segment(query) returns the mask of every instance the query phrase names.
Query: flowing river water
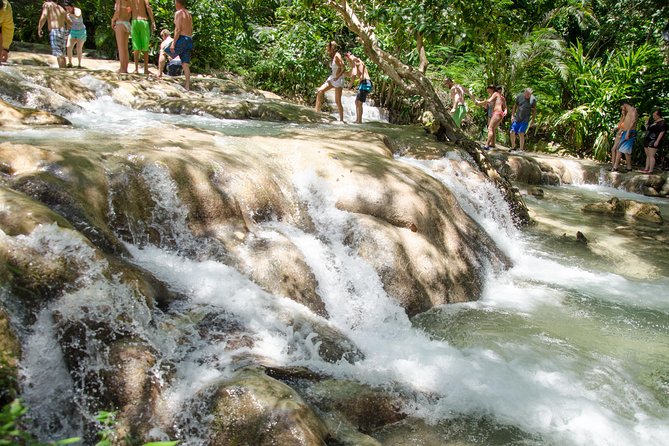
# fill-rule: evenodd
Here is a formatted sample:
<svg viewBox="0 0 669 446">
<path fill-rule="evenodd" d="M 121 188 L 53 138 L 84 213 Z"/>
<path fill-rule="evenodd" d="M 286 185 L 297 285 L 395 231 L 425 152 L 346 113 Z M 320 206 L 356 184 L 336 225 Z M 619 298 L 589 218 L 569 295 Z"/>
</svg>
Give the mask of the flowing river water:
<svg viewBox="0 0 669 446">
<path fill-rule="evenodd" d="M 251 352 L 283 366 L 302 366 L 335 377 L 387 388 L 401 396 L 411 420 L 376 432 L 375 438 L 388 445 L 480 444 L 485 445 L 664 445 L 669 437 L 669 290 L 667 245 L 623 227 L 625 223 L 598 216 L 588 217 L 580 212 L 581 205 L 615 195 L 657 203 L 665 217 L 669 215 L 668 202 L 626 193 L 602 186 L 580 185 L 545 187 L 544 199 L 527 198 L 538 225 L 520 231 L 514 227 L 505 201 L 492 185 L 462 174 L 458 166 L 465 161 L 453 156 L 438 160 L 399 159 L 446 183 L 464 210 L 488 232 L 514 265 L 503 273 L 488 272 L 483 298 L 477 302 L 440 306 L 411 319 L 385 292 L 376 271 L 348 247 L 344 239 L 352 220 L 346 212 L 338 209 L 314 172 L 301 172 L 293 179 L 316 227 L 311 234 L 279 221 L 261 223 L 254 233 L 265 238 L 286 237 L 300 249 L 316 280 L 331 323 L 349 337 L 366 356 L 362 361 L 330 363 L 320 359 L 311 340 L 285 322 L 284 313 L 298 314 L 309 311 L 289 300 L 271 296 L 223 260 L 183 253 L 203 250 L 186 225 L 187 211 L 178 198 L 173 180 L 158 165 L 143 172 L 160 210 L 165 213 L 161 220 L 178 246 L 127 245 L 133 261 L 187 297 L 162 315 L 132 300 L 123 285 L 101 278 L 99 260 L 56 226 L 43 227 L 23 239 L 26 244 L 45 247 L 48 252 L 73 252 L 89 266 L 81 287 L 44 309 L 26 335 L 22 368 L 22 394 L 34 420 L 34 430 L 47 440 L 81 433 L 80 422 L 68 422 L 68 413 L 77 413 L 77 390 L 67 372 L 55 340 L 52 313 L 74 311 L 85 301 L 94 309 L 99 293 L 115 296 L 113 308 L 100 305 L 100 315 L 107 317 L 133 311 L 136 328 L 177 369 L 162 399 L 165 413 L 182 412 L 173 421 L 183 444 L 200 444 L 206 433 L 196 407 L 188 406 L 194 395 L 216 379 L 231 374 L 232 352 L 213 342 L 202 342 L 191 322 L 208 317 L 228 317 L 257 333 Z M 0 134 L 3 139 L 40 145 L 80 140 L 99 141 L 103 145 L 120 133 L 152 127 L 173 132 L 176 125 L 220 133 L 221 142 L 233 136 L 281 134 L 297 125 L 158 114 L 133 110 L 101 97 L 68 116 L 75 129 L 34 129 Z M 592 242 L 587 246 L 572 241 L 575 230 L 583 231 Z"/>
</svg>

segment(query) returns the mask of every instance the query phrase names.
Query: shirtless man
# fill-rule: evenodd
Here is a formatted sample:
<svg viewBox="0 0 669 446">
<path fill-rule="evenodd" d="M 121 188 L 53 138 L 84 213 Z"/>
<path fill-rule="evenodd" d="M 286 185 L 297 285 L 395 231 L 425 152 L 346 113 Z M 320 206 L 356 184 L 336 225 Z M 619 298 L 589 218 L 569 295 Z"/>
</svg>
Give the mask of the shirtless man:
<svg viewBox="0 0 669 446">
<path fill-rule="evenodd" d="M 164 51 L 171 58 L 180 57 L 185 77 L 185 82 L 184 86 L 186 90 L 190 90 L 190 68 L 191 52 L 193 48 L 193 42 L 192 37 L 193 31 L 191 14 L 186 10 L 185 3 L 186 0 L 175 0 L 175 5 L 176 11 L 174 17 L 174 21 L 175 27 L 173 40 L 169 47 Z M 165 61 L 164 57 L 159 63 L 159 77 L 162 77 Z"/>
<path fill-rule="evenodd" d="M 148 67 L 150 38 L 151 30 L 156 31 L 156 26 L 152 9 L 148 0 L 131 0 L 132 12 L 132 18 L 131 29 L 132 43 L 135 67 L 134 73 L 138 75 L 139 53 L 143 53 L 144 59 L 144 74 L 148 77 L 150 73 Z M 149 18 L 151 22 L 151 28 L 149 28 Z"/>
<path fill-rule="evenodd" d="M 51 0 L 45 0 L 42 9 L 42 13 L 38 25 L 38 36 L 42 38 L 44 24 L 47 23 L 50 36 L 50 42 L 52 50 L 52 55 L 56 57 L 59 68 L 64 68 L 66 64 L 66 48 L 68 33 L 67 27 L 71 25 L 71 23 L 64 8 L 60 5 Z"/>
<path fill-rule="evenodd" d="M 624 153 L 628 172 L 632 170 L 632 162 L 631 155 L 636 135 L 635 127 L 638 116 L 637 109 L 626 102 L 621 105 L 622 116 L 617 138 L 612 151 L 614 157 L 611 171 L 617 172 L 623 154 Z"/>
<path fill-rule="evenodd" d="M 355 102 L 356 108 L 356 119 L 355 123 L 360 124 L 362 123 L 363 108 L 363 104 L 366 100 L 367 96 L 372 89 L 372 83 L 367 69 L 363 61 L 349 52 L 347 52 L 346 57 L 353 68 L 350 70 L 351 84 L 356 77 L 360 80 Z"/>
<path fill-rule="evenodd" d="M 119 73 L 128 73 L 129 57 L 128 44 L 131 31 L 132 6 L 133 0 L 116 0 L 115 7 L 115 12 L 111 20 L 111 26 L 115 33 L 120 64 Z"/>
<path fill-rule="evenodd" d="M 455 84 L 451 78 L 448 77 L 444 79 L 444 83 L 450 90 L 452 107 L 450 112 L 457 127 L 460 127 L 467 111 L 464 99 L 465 90 L 460 84 Z"/>
</svg>

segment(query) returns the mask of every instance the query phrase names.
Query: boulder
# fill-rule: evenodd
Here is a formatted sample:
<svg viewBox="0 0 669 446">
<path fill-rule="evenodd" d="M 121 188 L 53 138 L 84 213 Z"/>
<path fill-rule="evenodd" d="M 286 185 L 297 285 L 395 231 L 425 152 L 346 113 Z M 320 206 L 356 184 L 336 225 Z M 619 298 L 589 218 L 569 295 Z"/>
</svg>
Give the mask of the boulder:
<svg viewBox="0 0 669 446">
<path fill-rule="evenodd" d="M 8 127 L 13 128 L 27 126 L 52 125 L 70 125 L 71 123 L 66 119 L 60 116 L 44 111 L 14 106 L 0 99 L 0 128 Z"/>
<path fill-rule="evenodd" d="M 9 317 L 5 309 L 0 308 L 0 408 L 15 399 L 19 389 L 18 382 L 18 370 L 19 360 L 21 356 L 21 347 L 12 327 L 10 321 Z M 0 278 L 2 278 L 2 268 L 0 265 Z"/>
<path fill-rule="evenodd" d="M 582 207 L 582 212 L 598 213 L 616 216 L 627 216 L 635 219 L 659 224 L 663 224 L 663 219 L 657 206 L 646 203 L 641 203 L 631 200 L 621 200 L 616 197 L 614 197 L 605 202 L 595 203 L 589 204 Z"/>
<path fill-rule="evenodd" d="M 217 385 L 211 398 L 211 411 L 213 418 L 206 444 L 213 445 L 232 444 L 242 446 L 288 445 L 303 446 L 323 446 L 328 436 L 328 429 L 309 405 L 290 387 L 256 370 L 247 369 L 239 372 L 231 379 L 222 381 Z"/>
</svg>

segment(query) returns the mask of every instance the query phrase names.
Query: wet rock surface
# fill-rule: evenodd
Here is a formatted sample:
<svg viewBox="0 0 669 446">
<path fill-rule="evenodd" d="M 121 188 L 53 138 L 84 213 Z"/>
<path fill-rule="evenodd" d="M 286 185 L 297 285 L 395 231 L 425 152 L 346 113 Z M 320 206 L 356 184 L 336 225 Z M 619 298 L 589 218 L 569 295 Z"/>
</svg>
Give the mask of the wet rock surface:
<svg viewBox="0 0 669 446">
<path fill-rule="evenodd" d="M 605 202 L 589 204 L 582 208 L 582 212 L 599 213 L 619 217 L 627 216 L 636 220 L 659 224 L 663 224 L 663 218 L 658 207 L 654 205 L 646 203 L 642 203 L 631 200 L 622 200 L 614 197 Z"/>
<path fill-rule="evenodd" d="M 482 292 L 483 265 L 502 270 L 510 263 L 482 228 L 465 213 L 446 186 L 423 172 L 393 158 L 398 152 L 432 158 L 458 148 L 441 146 L 415 129 L 406 132 L 386 126 L 371 130 L 327 125 L 331 117 L 248 88 L 231 79 L 194 79 L 192 93 L 186 93 L 174 78 L 163 81 L 113 73 L 115 63 L 86 60 L 88 70 L 59 70 L 48 68 L 49 56 L 12 53 L 12 60 L 24 65 L 0 69 L 0 110 L 17 129 L 29 130 L 38 123 L 47 124 L 43 133 L 6 133 L 0 150 L 0 275 L 16 308 L 6 318 L 31 327 L 40 314 L 50 318 L 65 369 L 73 383 L 74 404 L 88 414 L 101 410 L 116 410 L 120 435 L 142 439 L 154 438 L 154 427 L 175 436 L 189 431 L 188 422 L 178 418 L 184 406 L 167 407 L 162 398 L 179 377 L 165 351 L 209 367 L 209 373 L 227 375 L 209 395 L 201 394 L 195 400 L 206 403 L 201 414 L 210 430 L 204 444 L 378 445 L 371 432 L 405 418 L 395 394 L 346 381 L 339 384 L 320 370 L 294 375 L 277 366 L 271 366 L 281 382 L 253 368 L 274 362 L 271 358 L 304 349 L 305 359 L 329 364 L 353 364 L 366 358 L 364 352 L 330 319 L 339 309 L 323 296 L 322 272 L 316 272 L 314 247 L 324 240 L 348 257 L 364 259 L 369 280 L 377 280 L 409 316 L 445 303 L 477 300 Z M 281 346 L 264 345 L 259 331 L 277 329 L 268 321 L 239 321 L 208 300 L 183 309 L 197 298 L 189 288 L 170 287 L 165 279 L 134 262 L 134 249 L 160 249 L 192 262 L 221 262 L 237 271 L 266 294 L 267 308 L 283 323 L 289 340 Z M 111 133 L 63 118 L 87 112 L 89 103 L 102 100 L 115 114 L 132 109 L 155 113 L 155 126 L 120 128 Z M 249 123 L 200 131 L 188 122 L 189 115 L 278 122 L 270 131 L 255 131 Z M 342 284 L 341 293 L 366 293 L 365 285 Z M 212 293 L 220 300 L 239 298 L 212 285 Z M 292 384 L 308 376 L 313 385 L 310 393 Z M 94 424 L 84 419 L 86 441 L 94 441 Z M 480 175 L 476 168 L 464 162 L 463 174 Z M 200 344 L 207 344 L 201 356 L 189 357 Z"/>
</svg>

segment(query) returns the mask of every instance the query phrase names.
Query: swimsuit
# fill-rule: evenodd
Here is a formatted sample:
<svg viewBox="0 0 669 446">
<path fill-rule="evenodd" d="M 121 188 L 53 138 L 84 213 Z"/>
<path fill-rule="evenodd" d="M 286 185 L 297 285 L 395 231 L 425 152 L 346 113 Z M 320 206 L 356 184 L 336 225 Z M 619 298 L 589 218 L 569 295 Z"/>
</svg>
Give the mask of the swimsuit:
<svg viewBox="0 0 669 446">
<path fill-rule="evenodd" d="M 367 79 L 363 79 L 365 80 L 361 80 L 358 89 L 358 93 L 356 96 L 356 100 L 362 103 L 364 103 L 366 100 L 368 93 L 373 89 L 371 80 Z"/>
<path fill-rule="evenodd" d="M 121 25 L 125 27 L 128 33 L 132 32 L 131 31 L 131 23 L 128 21 L 120 21 L 118 19 L 115 23 L 115 25 Z"/>
<path fill-rule="evenodd" d="M 85 41 L 87 36 L 86 28 L 83 22 L 83 17 L 77 17 L 74 15 L 69 15 L 72 23 L 70 31 L 70 38 Z"/>
<path fill-rule="evenodd" d="M 463 104 L 459 104 L 458 106 L 457 104 L 455 111 L 452 116 L 453 119 L 457 127 L 460 127 L 461 123 L 465 116 L 467 111 L 466 106 Z"/>
<path fill-rule="evenodd" d="M 66 53 L 66 44 L 68 35 L 68 31 L 64 28 L 55 28 L 50 30 L 50 42 L 52 50 L 52 55 L 58 57 L 64 57 Z"/>
<path fill-rule="evenodd" d="M 144 19 L 136 19 L 132 20 L 131 29 L 132 45 L 133 51 L 148 52 L 149 50 L 150 33 L 150 29 L 148 20 Z"/>
<path fill-rule="evenodd" d="M 331 75 L 327 78 L 327 82 L 329 82 L 332 87 L 339 88 L 343 88 L 344 84 L 344 78 L 343 73 L 338 79 L 336 77 L 339 67 L 333 58 L 331 65 Z"/>
<path fill-rule="evenodd" d="M 628 131 L 622 131 L 621 138 L 618 150 L 622 153 L 627 154 L 631 154 L 635 139 L 637 132 L 633 129 Z M 625 139 L 628 133 L 629 133 L 629 139 Z"/>
<path fill-rule="evenodd" d="M 529 126 L 529 122 L 527 121 L 522 122 L 517 120 L 512 123 L 511 129 L 511 133 L 512 132 L 516 134 L 524 134 Z"/>
<path fill-rule="evenodd" d="M 193 41 L 191 36 L 180 36 L 176 43 L 175 42 L 174 52 L 171 53 L 170 46 L 166 46 L 164 50 L 165 54 L 172 58 L 179 57 L 182 63 L 190 63 L 191 57 L 191 52 L 193 48 Z"/>
<path fill-rule="evenodd" d="M 654 122 L 648 126 L 647 132 L 644 144 L 644 147 L 656 148 L 655 145 L 657 142 L 658 138 L 662 132 L 666 132 L 666 126 L 664 120 L 659 120 L 661 121 Z"/>
</svg>

